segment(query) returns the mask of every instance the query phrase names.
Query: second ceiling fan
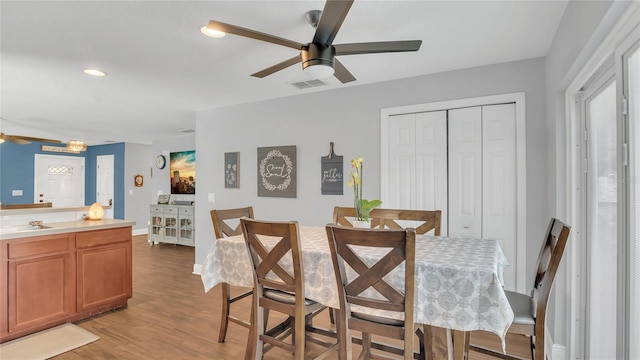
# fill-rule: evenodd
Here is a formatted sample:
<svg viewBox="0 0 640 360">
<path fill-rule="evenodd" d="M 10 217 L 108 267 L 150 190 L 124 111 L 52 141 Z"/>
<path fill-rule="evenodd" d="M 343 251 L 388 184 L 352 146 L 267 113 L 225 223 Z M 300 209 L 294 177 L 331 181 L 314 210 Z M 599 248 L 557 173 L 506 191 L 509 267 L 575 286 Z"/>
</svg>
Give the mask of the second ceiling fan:
<svg viewBox="0 0 640 360">
<path fill-rule="evenodd" d="M 418 51 L 421 45 L 422 40 L 374 42 L 339 44 L 332 44 L 354 0 L 328 0 L 322 11 L 311 11 L 307 13 L 307 19 L 317 28 L 312 41 L 305 44 L 249 29 L 214 20 L 210 20 L 207 26 L 207 30 L 233 34 L 280 45 L 300 50 L 300 54 L 251 75 L 259 79 L 298 63 L 302 63 L 303 70 L 312 74 L 312 77 L 318 78 L 334 76 L 343 83 L 354 81 L 355 78 L 335 56 L 362 54 Z"/>
</svg>

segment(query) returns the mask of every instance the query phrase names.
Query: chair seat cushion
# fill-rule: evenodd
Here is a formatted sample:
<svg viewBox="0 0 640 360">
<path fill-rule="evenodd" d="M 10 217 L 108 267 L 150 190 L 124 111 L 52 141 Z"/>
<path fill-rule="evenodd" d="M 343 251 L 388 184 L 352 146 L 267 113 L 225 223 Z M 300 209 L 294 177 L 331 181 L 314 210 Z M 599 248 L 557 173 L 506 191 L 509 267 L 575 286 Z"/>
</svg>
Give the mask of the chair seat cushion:
<svg viewBox="0 0 640 360">
<path fill-rule="evenodd" d="M 514 313 L 514 317 L 513 324 L 530 325 L 535 325 L 535 320 L 534 316 L 535 312 L 535 307 L 533 303 L 533 299 L 526 295 L 506 290 L 505 293 L 507 297 L 512 309 Z"/>
<path fill-rule="evenodd" d="M 269 289 L 265 289 L 263 293 L 263 297 L 279 302 L 288 304 L 295 305 L 295 295 L 290 293 L 277 290 Z M 316 302 L 305 298 L 305 306 L 310 306 L 316 303 Z"/>
<path fill-rule="evenodd" d="M 395 326 L 404 326 L 404 320 L 390 318 L 362 313 L 355 312 L 351 312 L 352 317 L 367 321 L 388 325 Z"/>
</svg>

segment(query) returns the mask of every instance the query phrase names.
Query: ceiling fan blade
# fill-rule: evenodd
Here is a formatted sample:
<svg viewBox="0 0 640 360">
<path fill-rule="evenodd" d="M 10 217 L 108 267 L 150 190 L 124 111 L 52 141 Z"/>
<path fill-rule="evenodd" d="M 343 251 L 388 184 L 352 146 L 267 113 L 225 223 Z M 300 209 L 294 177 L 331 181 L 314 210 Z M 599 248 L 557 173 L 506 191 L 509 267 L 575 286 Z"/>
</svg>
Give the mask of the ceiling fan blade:
<svg viewBox="0 0 640 360">
<path fill-rule="evenodd" d="M 337 60 L 339 59 L 334 59 L 334 69 L 335 71 L 334 76 L 343 83 L 347 83 L 353 81 L 357 80 L 356 79 L 346 68 L 342 63 Z"/>
<path fill-rule="evenodd" d="M 330 45 L 333 43 L 334 39 L 353 3 L 353 0 L 327 0 L 318 23 L 314 37 L 312 42 L 315 43 Z"/>
<path fill-rule="evenodd" d="M 422 40 L 410 40 L 406 41 L 397 41 L 379 42 L 357 43 L 344 44 L 334 45 L 336 56 L 341 55 L 367 54 L 372 53 L 404 52 L 415 51 L 419 50 Z"/>
<path fill-rule="evenodd" d="M 8 135 L 4 135 L 4 140 L 11 142 L 13 142 L 19 144 L 29 144 L 34 141 L 38 142 L 53 143 L 61 143 L 61 141 L 59 140 L 43 138 L 31 137 L 26 136 Z"/>
<path fill-rule="evenodd" d="M 30 144 L 32 142 L 24 139 L 18 138 L 11 136 L 5 136 L 4 139 L 5 141 L 12 142 L 17 144 L 22 145 Z"/>
<path fill-rule="evenodd" d="M 286 39 L 249 29 L 213 20 L 210 20 L 207 26 L 208 29 L 216 30 L 245 37 L 251 38 L 262 41 L 276 44 L 300 50 L 302 48 L 303 44 L 290 40 Z"/>
<path fill-rule="evenodd" d="M 294 57 L 284 61 L 262 70 L 250 75 L 259 78 L 263 78 L 276 72 L 286 68 L 295 64 L 301 62 L 301 57 L 302 56 L 298 55 Z"/>
</svg>

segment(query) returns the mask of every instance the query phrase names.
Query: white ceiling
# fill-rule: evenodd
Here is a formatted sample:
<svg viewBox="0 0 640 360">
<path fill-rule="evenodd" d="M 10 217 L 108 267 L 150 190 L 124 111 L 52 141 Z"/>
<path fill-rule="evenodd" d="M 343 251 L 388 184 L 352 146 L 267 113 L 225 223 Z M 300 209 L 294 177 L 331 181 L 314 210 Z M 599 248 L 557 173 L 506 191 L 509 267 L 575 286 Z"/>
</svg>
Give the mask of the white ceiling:
<svg viewBox="0 0 640 360">
<path fill-rule="evenodd" d="M 306 80 L 299 64 L 262 79 L 254 78 L 250 74 L 296 55 L 296 50 L 229 34 L 220 40 L 206 37 L 198 31 L 210 18 L 304 43 L 311 41 L 315 30 L 304 19 L 305 11 L 323 8 L 325 1 L 0 1 L 1 58 L 0 127 L 5 134 L 54 137 L 64 141 L 77 137 L 96 145 L 110 140 L 149 144 L 155 139 L 182 135 L 181 130 L 195 128 L 195 111 L 236 104 L 378 82 L 458 69 L 546 56 L 568 1 L 355 1 L 334 42 L 341 43 L 422 39 L 423 43 L 419 52 L 343 56 L 338 58 L 356 78 L 354 82 L 342 84 L 334 78 L 326 80 L 328 86 L 300 91 L 289 83 Z M 86 68 L 98 68 L 109 74 L 103 78 L 89 77 L 82 72 Z"/>
</svg>

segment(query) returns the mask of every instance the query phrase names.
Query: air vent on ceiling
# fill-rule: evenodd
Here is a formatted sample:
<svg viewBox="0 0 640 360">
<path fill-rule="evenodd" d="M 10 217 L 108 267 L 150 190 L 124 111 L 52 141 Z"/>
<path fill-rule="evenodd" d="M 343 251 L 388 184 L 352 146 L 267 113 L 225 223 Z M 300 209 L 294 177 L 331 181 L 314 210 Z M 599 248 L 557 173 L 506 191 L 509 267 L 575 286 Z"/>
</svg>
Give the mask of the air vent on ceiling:
<svg viewBox="0 0 640 360">
<path fill-rule="evenodd" d="M 305 89 L 309 88 L 323 86 L 328 84 L 318 79 L 312 79 L 314 80 L 310 80 L 292 83 L 290 84 L 292 85 L 299 89 Z"/>
<path fill-rule="evenodd" d="M 181 129 L 183 130 L 179 130 L 180 132 L 185 133 L 192 133 L 196 131 L 193 129 Z"/>
</svg>

